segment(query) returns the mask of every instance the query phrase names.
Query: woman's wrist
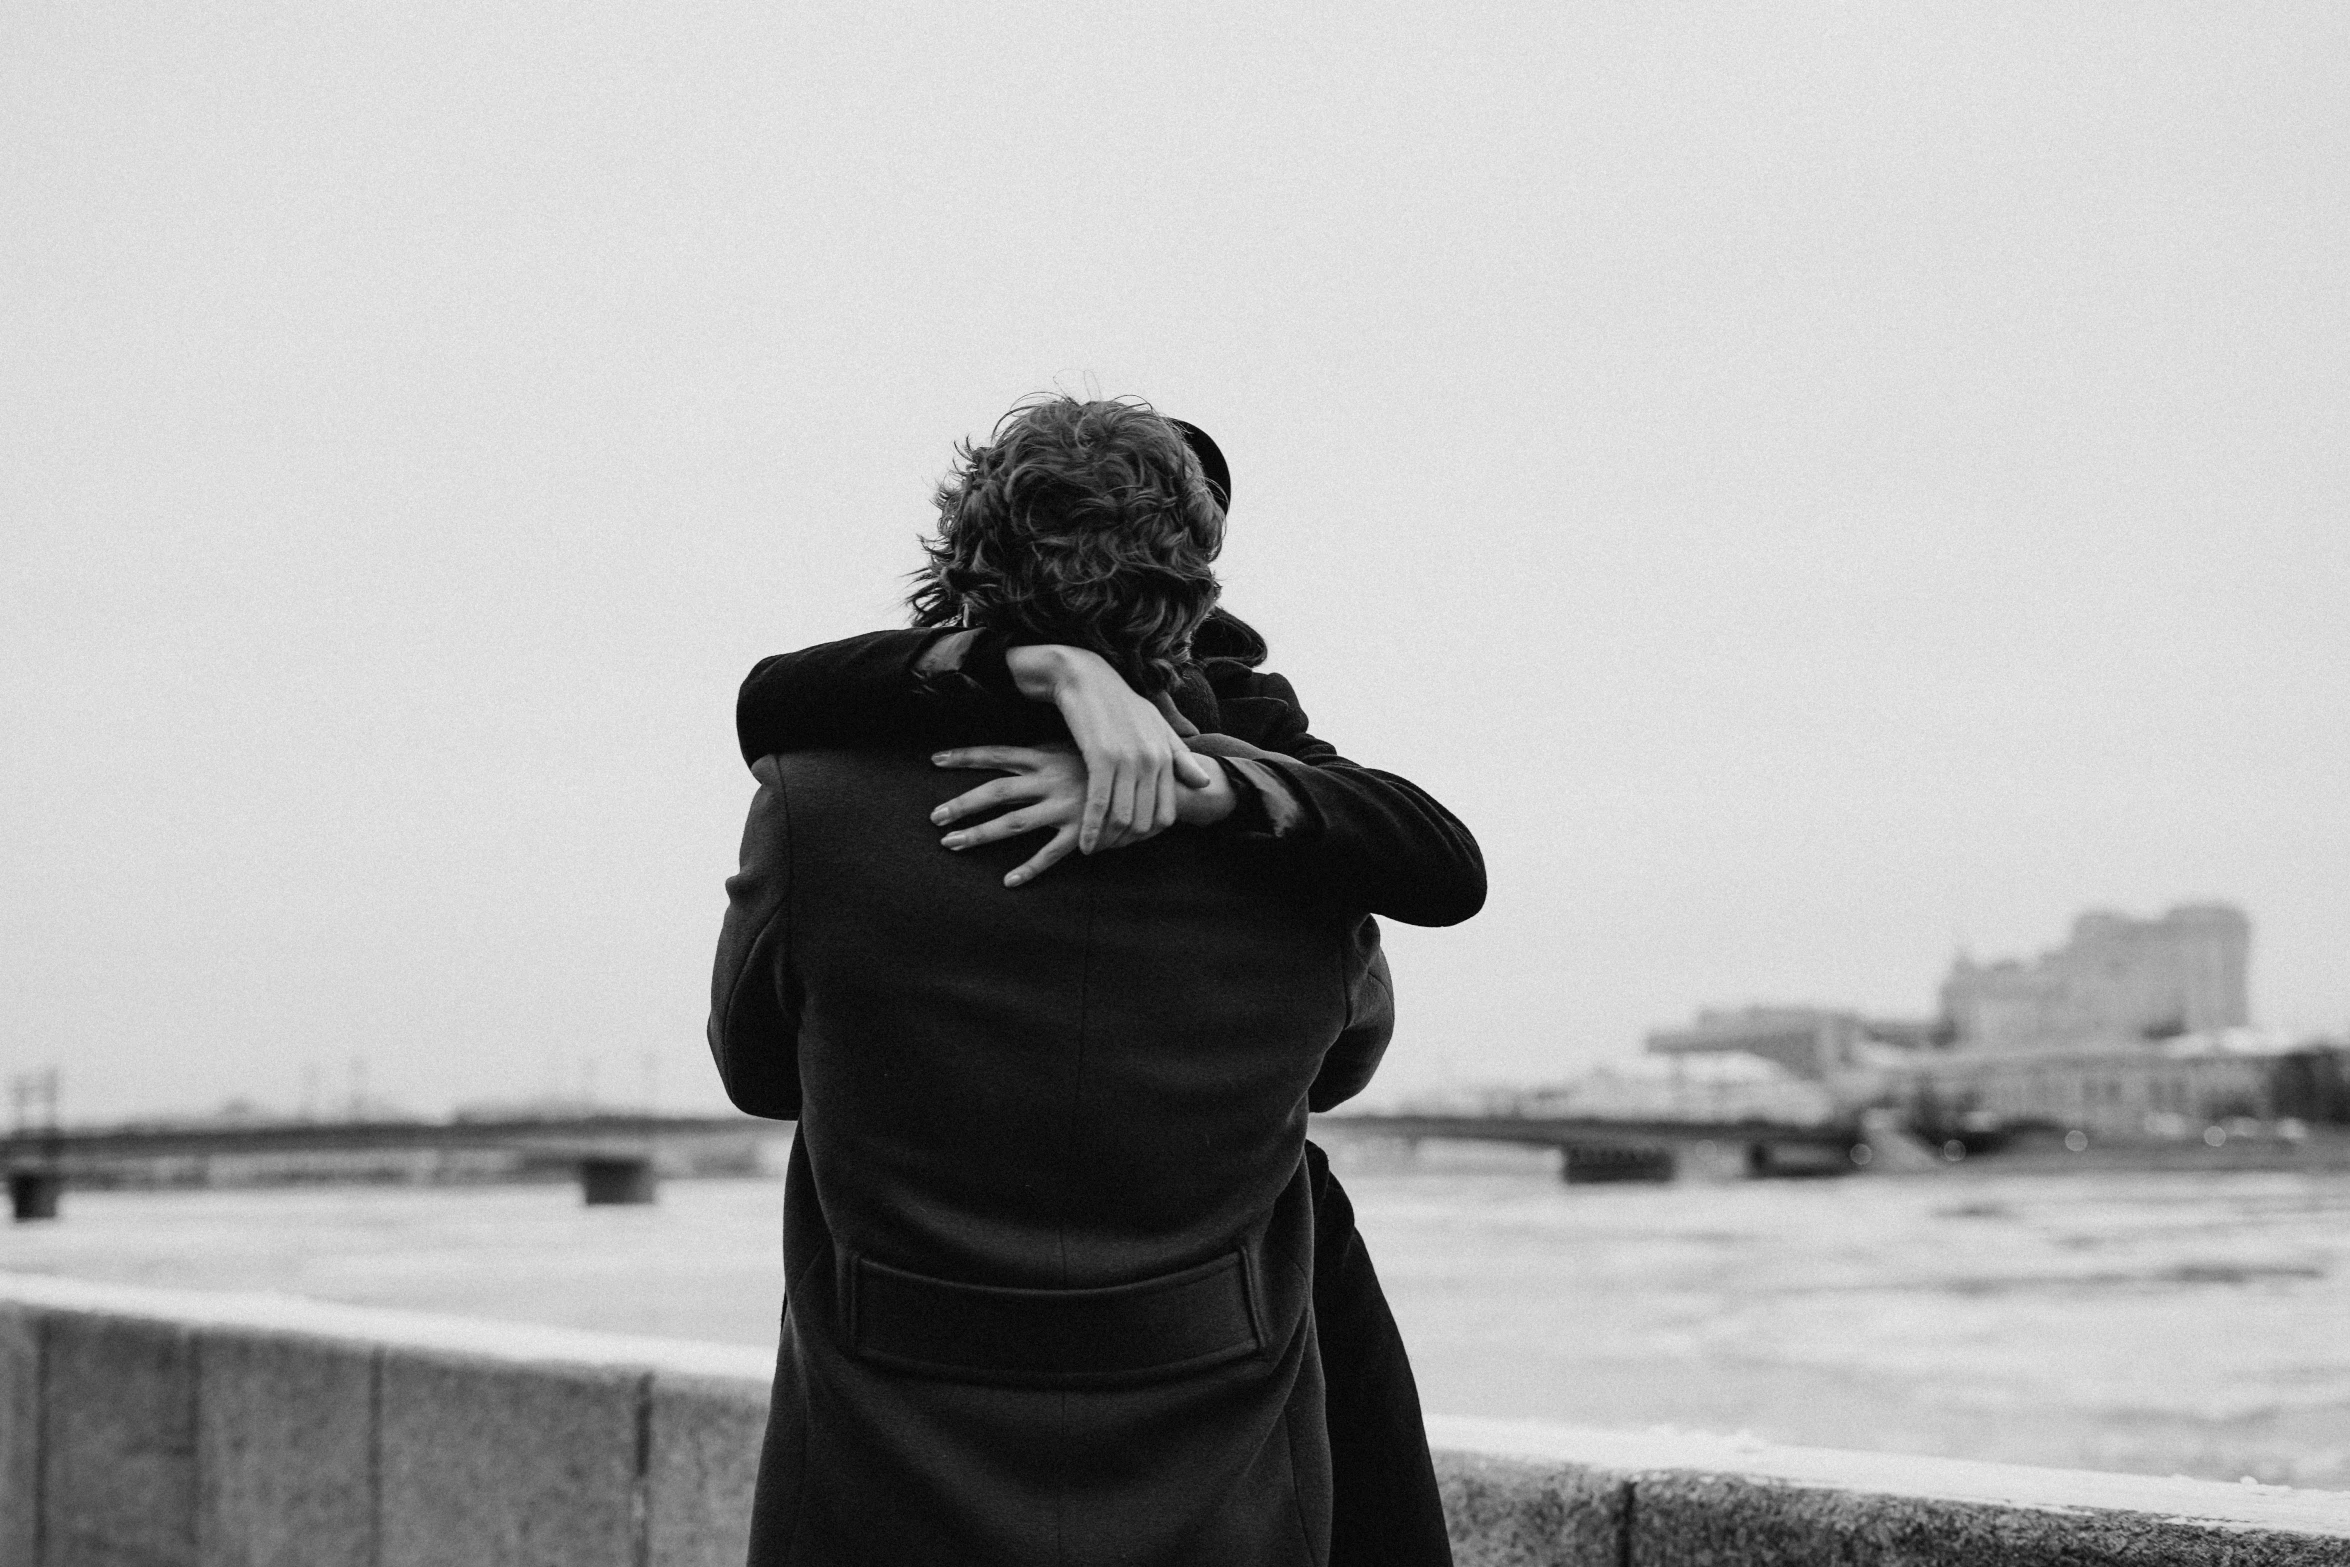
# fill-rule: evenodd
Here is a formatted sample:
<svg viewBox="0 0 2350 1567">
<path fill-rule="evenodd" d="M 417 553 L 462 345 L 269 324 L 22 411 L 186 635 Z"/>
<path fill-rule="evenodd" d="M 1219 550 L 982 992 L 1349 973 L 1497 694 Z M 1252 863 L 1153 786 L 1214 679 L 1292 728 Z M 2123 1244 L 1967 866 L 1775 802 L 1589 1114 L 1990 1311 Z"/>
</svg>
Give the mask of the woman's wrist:
<svg viewBox="0 0 2350 1567">
<path fill-rule="evenodd" d="M 1005 661 L 1019 694 L 1031 701 L 1052 703 L 1086 679 L 1089 663 L 1113 674 L 1106 662 L 1087 650 L 1059 644 L 1030 644 L 1006 648 Z"/>
<path fill-rule="evenodd" d="M 1229 771 L 1220 758 L 1207 758 L 1210 781 L 1206 787 L 1177 786 L 1177 822 L 1183 826 L 1202 827 L 1217 825 L 1230 817 L 1238 805 L 1238 795 Z"/>
</svg>

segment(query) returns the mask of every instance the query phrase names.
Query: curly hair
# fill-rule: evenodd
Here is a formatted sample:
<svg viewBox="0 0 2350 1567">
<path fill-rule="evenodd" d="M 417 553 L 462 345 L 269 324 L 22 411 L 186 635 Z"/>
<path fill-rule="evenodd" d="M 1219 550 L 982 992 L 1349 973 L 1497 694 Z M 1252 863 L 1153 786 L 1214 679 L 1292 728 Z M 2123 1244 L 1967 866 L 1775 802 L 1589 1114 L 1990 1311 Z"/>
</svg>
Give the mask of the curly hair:
<svg viewBox="0 0 2350 1567">
<path fill-rule="evenodd" d="M 1222 543 L 1223 515 L 1196 455 L 1175 425 L 1138 399 L 1082 401 L 1058 395 L 1025 403 L 1003 417 L 986 444 L 959 443 L 956 464 L 937 489 L 938 534 L 922 541 L 928 559 L 908 600 L 916 626 L 963 624 L 1096 651 L 1144 695 L 1172 688 L 1195 633 L 1221 592 L 1212 568 Z"/>
</svg>

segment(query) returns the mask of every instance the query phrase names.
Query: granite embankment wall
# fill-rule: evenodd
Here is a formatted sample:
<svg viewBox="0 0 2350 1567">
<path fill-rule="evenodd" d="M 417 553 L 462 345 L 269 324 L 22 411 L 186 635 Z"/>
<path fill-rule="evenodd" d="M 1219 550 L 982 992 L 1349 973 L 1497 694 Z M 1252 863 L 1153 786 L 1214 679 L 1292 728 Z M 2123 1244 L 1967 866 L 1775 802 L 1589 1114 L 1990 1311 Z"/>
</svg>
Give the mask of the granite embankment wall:
<svg viewBox="0 0 2350 1567">
<path fill-rule="evenodd" d="M 739 1567 L 769 1372 L 764 1352 L 241 1296 L 199 1295 L 0 1275 L 0 1567 Z M 1436 1421 L 1434 1431 L 1461 1567 L 1756 1567 L 1760 1564 L 2350 1564 L 2350 1496 L 1495 1422 Z"/>
</svg>

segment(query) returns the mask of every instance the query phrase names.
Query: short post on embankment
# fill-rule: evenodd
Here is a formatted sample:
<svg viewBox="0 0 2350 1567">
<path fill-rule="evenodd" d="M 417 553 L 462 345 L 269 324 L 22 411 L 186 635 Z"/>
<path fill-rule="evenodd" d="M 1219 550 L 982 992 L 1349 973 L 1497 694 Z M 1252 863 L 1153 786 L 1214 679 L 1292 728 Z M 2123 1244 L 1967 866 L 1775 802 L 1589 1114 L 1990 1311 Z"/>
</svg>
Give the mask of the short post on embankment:
<svg viewBox="0 0 2350 1567">
<path fill-rule="evenodd" d="M 587 1155 L 578 1162 L 584 1203 L 591 1206 L 645 1204 L 657 1201 L 657 1177 L 652 1155 L 605 1155 Z"/>
<path fill-rule="evenodd" d="M 62 1173 L 52 1169 L 16 1169 L 8 1172 L 7 1181 L 12 1218 L 17 1223 L 58 1218 L 64 1182 Z"/>
<path fill-rule="evenodd" d="M 36 1072 L 16 1074 L 10 1082 L 15 1125 L 8 1155 L 0 1163 L 6 1170 L 12 1221 L 19 1223 L 57 1218 L 65 1179 L 58 1163 L 60 1075 L 55 1067 Z"/>
<path fill-rule="evenodd" d="M 1562 1146 L 1560 1172 L 1566 1184 L 1643 1183 L 1668 1183 L 1674 1179 L 1678 1161 L 1670 1146 L 1573 1143 Z"/>
</svg>

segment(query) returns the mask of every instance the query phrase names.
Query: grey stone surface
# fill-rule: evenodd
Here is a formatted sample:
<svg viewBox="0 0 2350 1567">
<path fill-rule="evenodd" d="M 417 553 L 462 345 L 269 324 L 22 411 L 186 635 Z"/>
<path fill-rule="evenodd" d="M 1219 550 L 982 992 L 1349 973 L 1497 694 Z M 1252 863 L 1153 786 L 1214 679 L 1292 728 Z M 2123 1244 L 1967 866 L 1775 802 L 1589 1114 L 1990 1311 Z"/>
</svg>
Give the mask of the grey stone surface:
<svg viewBox="0 0 2350 1567">
<path fill-rule="evenodd" d="M 519 1363 L 418 1350 L 390 1349 L 382 1360 L 379 1403 L 380 1567 L 636 1567 L 642 1514 L 639 1461 L 645 1372 L 632 1368 Z"/>
<path fill-rule="evenodd" d="M 2149 1513 L 2091 1509 L 2044 1509 L 1824 1488 L 1716 1474 L 1664 1473 L 1636 1476 L 1631 1514 L 1630 1567 L 2149 1567 L 2337 1567 L 2350 1561 L 2350 1540 L 2217 1525 Z"/>
<path fill-rule="evenodd" d="M 0 1564 L 36 1563 L 40 1437 L 40 1316 L 32 1309 L 0 1303 Z"/>
<path fill-rule="evenodd" d="M 1586 1466 L 1532 1462 L 1442 1449 L 1433 1454 L 1457 1567 L 1620 1567 L 1629 1489 L 1622 1475 Z"/>
<path fill-rule="evenodd" d="M 215 1328 L 198 1333 L 198 1567 L 372 1567 L 374 1548 L 373 1408 L 375 1351 L 368 1346 Z"/>
<path fill-rule="evenodd" d="M 740 1563 L 767 1393 L 753 1352 L 282 1302 L 265 1303 L 0 1275 L 0 1567 L 695 1567 Z M 1687 1564 L 2066 1567 L 2350 1567 L 2350 1495 L 1876 1453 L 1799 1449 L 1691 1433 L 1594 1431 L 1524 1422 L 1430 1421 L 1459 1567 L 1683 1567 Z M 366 1547 L 371 1454 L 379 1529 L 372 1557 Z"/>
<path fill-rule="evenodd" d="M 746 1558 L 752 1497 L 769 1401 L 768 1387 L 740 1380 L 665 1375 L 657 1375 L 652 1386 L 650 1451 L 647 1480 L 650 1567 L 740 1567 Z"/>
<path fill-rule="evenodd" d="M 194 1560 L 196 1473 L 195 1412 L 196 1373 L 193 1337 L 184 1325 L 123 1317 L 61 1312 L 48 1317 L 43 1329 L 44 1361 L 41 1567 L 186 1567 Z"/>
</svg>

